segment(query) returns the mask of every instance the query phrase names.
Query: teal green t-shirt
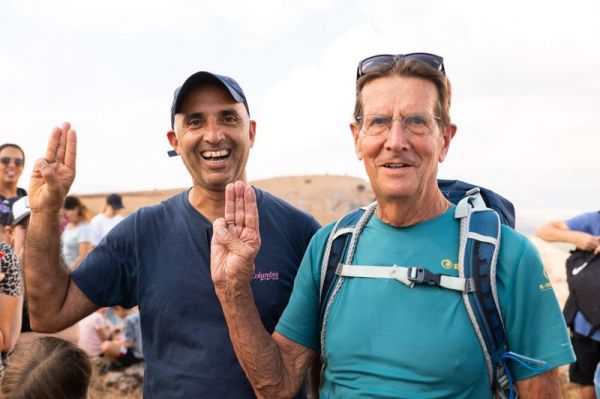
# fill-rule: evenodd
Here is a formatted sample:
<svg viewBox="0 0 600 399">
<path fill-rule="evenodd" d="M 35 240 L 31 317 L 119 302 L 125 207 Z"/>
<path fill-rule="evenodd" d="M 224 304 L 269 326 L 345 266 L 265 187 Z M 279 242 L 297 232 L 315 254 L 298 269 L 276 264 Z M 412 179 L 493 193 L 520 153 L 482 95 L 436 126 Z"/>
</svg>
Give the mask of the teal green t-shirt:
<svg viewBox="0 0 600 399">
<path fill-rule="evenodd" d="M 487 371 L 481 348 L 459 292 L 437 287 L 416 285 L 413 289 L 393 279 L 349 278 L 345 281 L 332 306 L 327 321 L 324 356 L 327 362 L 320 391 L 321 398 L 484 398 L 492 396 L 487 377 Z M 549 369 L 575 360 L 562 314 L 538 253 L 528 239 L 503 225 L 497 272 L 497 288 L 510 351 L 546 361 Z M 452 207 L 442 215 L 410 227 L 396 228 L 386 224 L 373 215 L 361 234 L 352 264 L 384 266 L 423 266 L 431 272 L 457 276 L 459 225 Z M 321 261 L 332 224 L 317 232 L 307 250 L 297 276 L 289 303 L 276 328 L 279 334 L 320 353 L 320 335 L 318 299 Z M 525 379 L 540 373 L 511 362 L 510 367 L 514 380 Z"/>
</svg>

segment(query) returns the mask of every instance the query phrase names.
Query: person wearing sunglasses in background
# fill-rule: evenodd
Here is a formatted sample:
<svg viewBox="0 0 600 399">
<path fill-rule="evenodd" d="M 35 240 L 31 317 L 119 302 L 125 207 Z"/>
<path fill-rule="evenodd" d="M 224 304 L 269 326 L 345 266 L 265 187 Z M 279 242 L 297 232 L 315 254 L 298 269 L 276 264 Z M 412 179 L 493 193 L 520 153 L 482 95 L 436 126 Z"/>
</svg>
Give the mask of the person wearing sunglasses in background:
<svg viewBox="0 0 600 399">
<path fill-rule="evenodd" d="M 7 226 L 10 215 L 10 207 L 5 204 L 5 200 L 14 197 L 21 197 L 27 195 L 27 191 L 22 188 L 18 187 L 18 182 L 24 168 L 25 158 L 24 152 L 21 147 L 15 144 L 5 143 L 0 146 L 0 242 L 8 242 L 3 229 Z"/>
<path fill-rule="evenodd" d="M 179 155 L 193 182 L 192 187 L 152 207 L 141 208 L 116 225 L 70 274 L 61 266 L 58 212 L 75 177 L 76 135 L 68 123 L 53 130 L 45 158 L 36 161 L 31 181 L 29 199 L 31 210 L 25 255 L 25 273 L 32 329 L 50 332 L 65 328 L 101 307 L 117 305 L 128 308 L 139 305 L 145 365 L 144 398 L 255 398 L 254 393 L 237 360 L 227 332 L 227 326 L 211 280 L 209 247 L 213 221 L 223 213 L 225 205 L 225 185 L 236 180 L 246 180 L 246 165 L 256 132 L 256 122 L 251 120 L 245 94 L 233 78 L 199 71 L 190 77 L 176 90 L 171 109 L 171 125 L 167 137 L 175 155 Z M 319 226 L 314 218 L 266 192 L 256 189 L 259 204 L 264 245 L 257 259 L 257 272 L 252 284 L 264 327 L 272 331 L 288 300 L 299 264 L 310 239 Z"/>
<path fill-rule="evenodd" d="M 21 147 L 15 144 L 6 143 L 1 145 L 0 146 L 0 201 L 11 197 L 28 195 L 27 194 L 26 190 L 17 186 L 20 177 L 23 171 L 25 162 L 25 157 L 24 152 Z"/>
<path fill-rule="evenodd" d="M 250 285 L 254 269 L 254 257 L 260 246 L 257 212 L 253 193 L 242 181 L 227 186 L 224 218 L 215 220 L 211 254 L 211 272 L 216 291 L 223 308 L 236 353 L 258 396 L 269 398 L 287 398 L 299 388 L 309 365 L 323 349 L 324 368 L 319 392 L 321 398 L 491 398 L 494 393 L 480 344 L 459 291 L 419 285 L 412 288 L 392 278 L 346 278 L 335 299 L 325 311 L 325 336 L 321 342 L 319 292 L 322 262 L 333 224 L 324 227 L 315 234 L 301 264 L 290 300 L 273 334 L 269 335 L 260 324 Z M 357 158 L 363 162 L 377 201 L 374 213 L 367 221 L 356 245 L 352 265 L 391 265 L 422 265 L 434 273 L 458 279 L 458 271 L 444 265 L 457 264 L 460 222 L 455 216 L 456 207 L 445 198 L 437 184 L 438 164 L 445 160 L 456 129 L 449 116 L 451 93 L 442 58 L 425 52 L 406 55 L 378 55 L 361 61 L 358 67 L 354 119 L 350 126 Z M 561 396 L 557 367 L 575 360 L 566 328 L 555 296 L 545 275 L 539 255 L 527 238 L 502 225 L 500 250 L 497 265 L 497 287 L 510 351 L 545 362 L 546 368 L 529 369 L 517 363 L 507 363 L 521 398 L 552 398 Z M 231 230 L 229 222 L 234 219 L 237 227 Z"/>
</svg>

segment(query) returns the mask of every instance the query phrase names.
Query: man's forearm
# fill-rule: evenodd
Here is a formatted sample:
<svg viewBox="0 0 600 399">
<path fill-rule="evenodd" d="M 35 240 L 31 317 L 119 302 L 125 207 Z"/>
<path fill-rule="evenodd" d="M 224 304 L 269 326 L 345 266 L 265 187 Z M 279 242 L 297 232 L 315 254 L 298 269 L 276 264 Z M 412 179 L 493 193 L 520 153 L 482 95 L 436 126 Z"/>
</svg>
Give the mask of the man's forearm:
<svg viewBox="0 0 600 399">
<path fill-rule="evenodd" d="M 63 266 L 60 254 L 60 230 L 58 213 L 50 212 L 32 212 L 29 223 L 24 267 L 28 305 L 32 327 L 35 331 L 44 332 L 54 332 L 61 328 L 55 322 L 66 297 L 70 281 L 69 275 Z"/>
<path fill-rule="evenodd" d="M 228 326 L 231 340 L 238 359 L 258 397 L 271 398 L 288 398 L 294 395 L 299 389 L 304 377 L 307 365 L 303 365 L 302 355 L 294 359 L 282 353 L 278 345 L 265 329 L 260 319 L 251 289 L 249 285 L 242 288 L 225 288 L 217 289 L 217 294 L 220 300 Z"/>
<path fill-rule="evenodd" d="M 525 380 L 517 381 L 516 384 L 519 398 L 526 399 L 558 399 L 562 397 L 561 392 L 558 368 L 556 368 L 536 376 Z"/>
<path fill-rule="evenodd" d="M 570 243 L 582 249 L 586 249 L 586 243 L 593 238 L 590 234 L 580 231 L 570 230 L 564 222 L 552 222 L 541 227 L 536 231 L 535 235 L 549 242 L 563 242 Z"/>
</svg>

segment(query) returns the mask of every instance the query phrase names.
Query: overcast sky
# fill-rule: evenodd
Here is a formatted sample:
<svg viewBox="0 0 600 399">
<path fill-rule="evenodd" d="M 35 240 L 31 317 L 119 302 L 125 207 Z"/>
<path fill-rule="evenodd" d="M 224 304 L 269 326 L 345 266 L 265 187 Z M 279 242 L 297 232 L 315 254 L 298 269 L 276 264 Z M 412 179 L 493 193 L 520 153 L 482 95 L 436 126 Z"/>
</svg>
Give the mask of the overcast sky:
<svg viewBox="0 0 600 399">
<path fill-rule="evenodd" d="M 62 0 L 1 0 L 0 5 L 0 96 L 1 142 L 12 141 L 24 146 L 28 160 L 21 186 L 27 186 L 33 159 L 43 155 L 50 129 L 65 120 L 71 121 L 79 136 L 77 179 L 71 191 L 86 193 L 190 186 L 190 179 L 179 158 L 168 158 L 166 134 L 173 90 L 195 71 L 204 70 L 230 75 L 240 82 L 248 98 L 252 118 L 258 123 L 256 144 L 251 153 L 248 172 L 249 180 L 286 175 L 330 173 L 366 177 L 362 165 L 355 158 L 348 126 L 353 110 L 355 71 L 358 60 L 373 54 L 424 51 L 443 55 L 454 93 L 451 114 L 459 129 L 447 159 L 440 167 L 440 177 L 462 179 L 492 188 L 513 200 L 519 209 L 558 209 L 564 212 L 598 209 L 600 196 L 600 2 L 596 1 L 370 1 L 343 0 L 195 1 L 105 0 L 101 2 Z"/>
</svg>

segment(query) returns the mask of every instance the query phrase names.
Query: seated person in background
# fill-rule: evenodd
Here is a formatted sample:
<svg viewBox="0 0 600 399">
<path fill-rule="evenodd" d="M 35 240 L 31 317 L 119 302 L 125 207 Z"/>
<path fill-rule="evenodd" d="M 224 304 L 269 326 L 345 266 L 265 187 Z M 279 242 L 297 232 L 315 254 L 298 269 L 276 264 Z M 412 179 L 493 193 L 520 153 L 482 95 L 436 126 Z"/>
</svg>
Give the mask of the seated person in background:
<svg viewBox="0 0 600 399">
<path fill-rule="evenodd" d="M 102 352 L 102 343 L 110 339 L 111 329 L 110 324 L 105 315 L 106 308 L 101 308 L 80 321 L 79 326 L 79 335 L 78 346 L 88 354 L 91 358 L 95 358 L 101 356 Z"/>
<path fill-rule="evenodd" d="M 73 270 L 83 259 L 91 249 L 92 233 L 91 227 L 89 221 L 89 213 L 86 206 L 82 203 L 78 197 L 72 196 L 66 196 L 63 207 L 63 215 L 68 222 L 62 234 L 62 253 L 68 269 Z"/>
<path fill-rule="evenodd" d="M 124 219 L 124 217 L 118 213 L 124 208 L 122 201 L 122 197 L 118 194 L 114 194 L 107 195 L 105 207 L 102 212 L 93 217 L 91 221 L 92 233 L 92 245 L 97 246 L 98 244 L 111 229 Z"/>
<path fill-rule="evenodd" d="M 139 310 L 134 312 L 125 317 L 123 334 L 113 340 L 107 341 L 102 344 L 102 353 L 109 358 L 114 366 L 119 367 L 126 367 L 143 360 L 141 328 Z"/>
<path fill-rule="evenodd" d="M 583 332 L 588 330 L 590 324 L 578 309 L 571 327 L 573 331 L 571 339 L 577 359 L 575 363 L 570 364 L 569 377 L 570 381 L 580 385 L 582 399 L 592 399 L 596 398 L 594 386 L 594 372 L 600 363 L 600 335 L 591 333 L 587 337 Z M 574 245 L 579 249 L 600 254 L 600 211 L 584 213 L 564 221 L 560 220 L 545 224 L 536 231 L 537 236 L 549 242 L 566 242 Z M 570 312 L 565 311 L 565 316 Z M 567 306 L 571 302 L 567 301 Z"/>
<path fill-rule="evenodd" d="M 18 344 L 9 360 L 4 378 L 0 382 L 0 396 L 4 399 L 30 398 L 43 399 L 86 399 L 92 371 L 90 361 L 84 352 L 68 341 L 53 337 L 42 337 L 31 342 Z"/>
</svg>

